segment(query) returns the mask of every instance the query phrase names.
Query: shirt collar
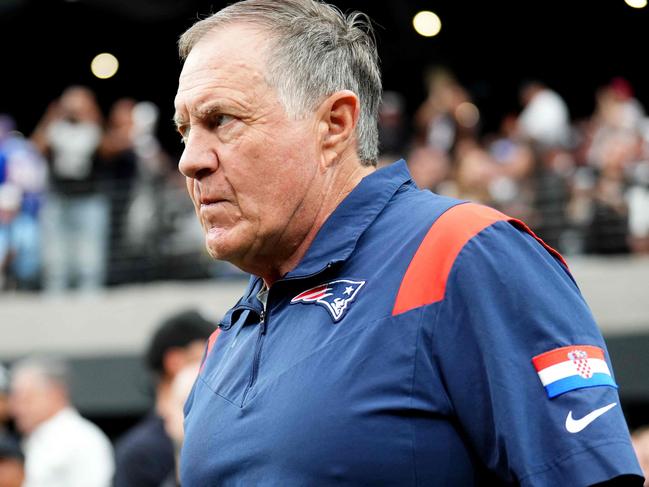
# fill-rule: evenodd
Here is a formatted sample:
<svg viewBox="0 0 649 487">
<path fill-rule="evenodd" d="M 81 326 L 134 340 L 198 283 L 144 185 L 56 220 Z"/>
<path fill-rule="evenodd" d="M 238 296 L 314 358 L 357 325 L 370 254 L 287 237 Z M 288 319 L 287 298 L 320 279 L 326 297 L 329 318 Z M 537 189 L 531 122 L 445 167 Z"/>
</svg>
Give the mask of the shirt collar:
<svg viewBox="0 0 649 487">
<path fill-rule="evenodd" d="M 304 257 L 297 267 L 285 275 L 284 279 L 298 278 L 313 275 L 338 262 L 345 261 L 356 247 L 357 242 L 363 233 L 373 222 L 399 188 L 411 180 L 411 176 L 403 159 L 376 171 L 365 177 L 339 205 L 329 217 L 319 231 Z"/>
<path fill-rule="evenodd" d="M 405 161 L 400 160 L 365 177 L 339 205 L 329 217 L 319 231 L 303 259 L 297 267 L 285 275 L 282 279 L 298 279 L 317 274 L 336 263 L 345 261 L 355 248 L 358 240 L 385 207 L 395 193 L 404 185 L 412 180 Z M 224 318 L 220 326 L 227 329 L 238 319 L 240 312 L 246 309 L 251 310 L 258 314 L 263 310 L 264 306 L 258 297 L 264 288 L 263 279 L 251 274 L 247 288 L 239 302 Z"/>
</svg>

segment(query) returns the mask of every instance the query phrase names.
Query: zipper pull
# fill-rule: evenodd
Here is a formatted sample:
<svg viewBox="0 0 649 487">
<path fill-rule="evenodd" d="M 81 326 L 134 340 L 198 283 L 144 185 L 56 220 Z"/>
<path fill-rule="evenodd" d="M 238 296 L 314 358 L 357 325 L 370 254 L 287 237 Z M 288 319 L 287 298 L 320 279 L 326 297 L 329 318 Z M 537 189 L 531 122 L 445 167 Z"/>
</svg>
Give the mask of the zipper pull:
<svg viewBox="0 0 649 487">
<path fill-rule="evenodd" d="M 260 313 L 260 319 L 261 333 L 262 335 L 265 334 L 266 330 L 266 319 L 265 321 L 266 315 L 265 310 L 262 310 Z"/>
</svg>

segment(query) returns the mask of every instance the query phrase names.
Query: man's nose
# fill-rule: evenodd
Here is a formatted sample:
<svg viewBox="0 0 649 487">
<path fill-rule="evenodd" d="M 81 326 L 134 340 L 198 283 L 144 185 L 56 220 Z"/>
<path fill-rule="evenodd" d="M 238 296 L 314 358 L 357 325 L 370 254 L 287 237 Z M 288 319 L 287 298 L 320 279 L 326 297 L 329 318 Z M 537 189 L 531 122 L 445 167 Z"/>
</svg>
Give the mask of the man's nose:
<svg viewBox="0 0 649 487">
<path fill-rule="evenodd" d="M 215 148 L 209 142 L 209 137 L 204 133 L 199 130 L 192 130 L 185 142 L 185 147 L 178 164 L 179 170 L 184 176 L 195 179 L 200 179 L 213 172 L 218 169 L 218 157 Z"/>
</svg>

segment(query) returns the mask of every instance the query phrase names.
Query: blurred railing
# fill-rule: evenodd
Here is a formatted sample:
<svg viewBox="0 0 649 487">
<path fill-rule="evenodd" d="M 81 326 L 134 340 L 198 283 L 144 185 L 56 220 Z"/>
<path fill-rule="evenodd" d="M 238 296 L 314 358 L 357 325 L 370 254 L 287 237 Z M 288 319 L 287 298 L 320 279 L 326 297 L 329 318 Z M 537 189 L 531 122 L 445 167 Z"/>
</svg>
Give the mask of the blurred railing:
<svg viewBox="0 0 649 487">
<path fill-rule="evenodd" d="M 147 180 L 121 180 L 73 186 L 67 184 L 65 194 L 54 186 L 38 198 L 39 204 L 30 203 L 33 223 L 38 228 L 30 238 L 39 240 L 30 244 L 31 256 L 9 251 L 5 265 L 4 289 L 22 288 L 36 290 L 46 289 L 49 260 L 45 258 L 47 247 L 53 245 L 53 236 L 48 234 L 48 225 L 60 230 L 63 223 L 53 222 L 47 207 L 58 204 L 70 210 L 66 205 L 84 203 L 86 195 L 101 195 L 107 216 L 102 257 L 104 268 L 103 285 L 107 286 L 177 279 L 206 279 L 241 275 L 240 271 L 229 264 L 212 260 L 204 248 L 204 236 L 182 178 L 175 175 Z M 631 253 L 629 215 L 627 207 L 608 204 L 594 191 L 580 193 L 578 177 L 565 178 L 549 173 L 540 176 L 536 175 L 524 184 L 529 187 L 519 190 L 520 199 L 482 201 L 525 221 L 546 242 L 568 256 L 587 254 L 603 255 Z M 37 274 L 23 283 L 9 260 L 38 260 Z M 5 235 L 6 246 L 12 247 L 11 237 L 22 238 L 19 231 Z M 81 221 L 68 222 L 71 231 L 76 231 Z M 93 227 L 101 225 L 101 220 L 88 222 Z M 60 213 L 55 217 L 65 220 L 66 216 Z M 649 189 L 643 189 L 649 196 Z"/>
</svg>

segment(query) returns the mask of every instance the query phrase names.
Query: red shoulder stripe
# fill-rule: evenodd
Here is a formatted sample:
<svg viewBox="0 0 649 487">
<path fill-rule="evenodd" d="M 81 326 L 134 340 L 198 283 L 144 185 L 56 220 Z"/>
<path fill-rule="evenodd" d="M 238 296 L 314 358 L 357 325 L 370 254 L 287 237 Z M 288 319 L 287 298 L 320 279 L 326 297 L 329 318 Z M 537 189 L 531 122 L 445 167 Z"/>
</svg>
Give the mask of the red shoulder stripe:
<svg viewBox="0 0 649 487">
<path fill-rule="evenodd" d="M 219 327 L 209 336 L 207 344 L 207 348 L 202 364 L 201 364 L 199 373 L 202 372 L 204 366 L 206 361 L 221 331 L 221 327 Z"/>
<path fill-rule="evenodd" d="M 535 238 L 554 256 L 567 266 L 560 254 L 542 241 L 521 221 L 515 220 L 492 208 L 472 203 L 464 203 L 450 208 L 435 221 L 424 238 L 407 269 L 398 292 L 392 314 L 396 315 L 412 309 L 442 300 L 444 296 L 448 276 L 458 254 L 470 239 L 487 227 L 498 221 L 507 221 L 527 232 Z"/>
<path fill-rule="evenodd" d="M 482 230 L 497 221 L 508 219 L 505 215 L 491 208 L 471 203 L 464 203 L 451 208 L 439 217 L 431 227 L 414 256 L 403 278 L 393 310 L 393 315 L 399 314 L 412 309 L 441 300 L 444 295 L 447 279 L 453 264 L 460 251 L 469 240 Z"/>
</svg>

